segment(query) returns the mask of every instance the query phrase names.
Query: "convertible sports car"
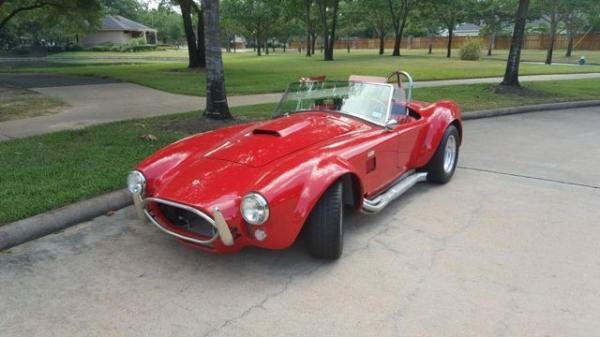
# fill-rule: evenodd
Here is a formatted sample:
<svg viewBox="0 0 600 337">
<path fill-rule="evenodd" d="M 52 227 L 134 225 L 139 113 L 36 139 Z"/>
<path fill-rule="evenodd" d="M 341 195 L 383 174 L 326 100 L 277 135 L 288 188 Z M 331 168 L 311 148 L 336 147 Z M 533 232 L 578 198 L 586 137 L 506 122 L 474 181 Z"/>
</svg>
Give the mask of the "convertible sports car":
<svg viewBox="0 0 600 337">
<path fill-rule="evenodd" d="M 303 79 L 290 85 L 270 120 L 232 126 L 191 136 L 164 148 L 140 163 L 128 177 L 128 185 L 140 216 L 188 245 L 211 252 L 224 253 L 235 252 L 246 246 L 281 249 L 291 246 L 302 231 L 310 253 L 317 258 L 335 259 L 341 255 L 343 246 L 343 229 L 342 222 L 344 205 L 366 213 L 376 213 L 418 182 L 445 183 L 451 179 L 456 167 L 462 136 L 461 112 L 456 103 L 442 100 L 432 104 L 411 100 L 412 78 L 405 72 L 394 72 L 388 77 L 351 76 L 349 81 L 327 81 L 324 77 Z"/>
</svg>

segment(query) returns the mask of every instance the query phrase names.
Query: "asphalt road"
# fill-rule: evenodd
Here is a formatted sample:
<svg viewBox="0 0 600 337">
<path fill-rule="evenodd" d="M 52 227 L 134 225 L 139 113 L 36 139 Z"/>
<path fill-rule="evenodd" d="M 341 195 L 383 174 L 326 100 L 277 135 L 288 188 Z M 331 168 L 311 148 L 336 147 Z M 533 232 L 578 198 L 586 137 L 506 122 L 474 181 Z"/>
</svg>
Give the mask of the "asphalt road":
<svg viewBox="0 0 600 337">
<path fill-rule="evenodd" d="M 155 228 L 136 221 L 130 208 L 20 246 L 0 255 L 0 336 L 454 336 L 597 336 L 600 327 L 600 111 L 599 107 L 509 116 L 465 122 L 465 140 L 456 176 L 445 186 L 419 185 L 374 217 L 357 214 L 347 217 L 344 256 L 333 264 L 314 260 L 306 255 L 301 243 L 283 252 L 249 249 L 233 256 L 215 256 L 187 249 Z"/>
</svg>

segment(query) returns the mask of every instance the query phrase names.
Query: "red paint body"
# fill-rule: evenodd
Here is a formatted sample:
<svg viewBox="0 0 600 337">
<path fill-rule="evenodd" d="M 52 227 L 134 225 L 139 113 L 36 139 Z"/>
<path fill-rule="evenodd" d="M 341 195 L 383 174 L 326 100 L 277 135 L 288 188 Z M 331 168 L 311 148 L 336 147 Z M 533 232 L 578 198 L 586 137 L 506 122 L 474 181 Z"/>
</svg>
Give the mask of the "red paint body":
<svg viewBox="0 0 600 337">
<path fill-rule="evenodd" d="M 375 196 L 408 170 L 425 166 L 434 153 L 447 127 L 454 122 L 462 134 L 459 108 L 454 102 L 442 101 L 433 104 L 412 101 L 409 106 L 416 118 L 403 119 L 393 131 L 360 119 L 333 112 L 302 112 L 265 121 L 234 126 L 195 135 L 179 141 L 157 152 L 138 165 L 137 169 L 143 173 L 147 181 L 145 197 L 156 197 L 188 205 L 208 214 L 217 205 L 231 228 L 236 227 L 241 236 L 236 239 L 233 246 L 227 247 L 218 240 L 209 248 L 182 240 L 187 244 L 214 252 L 234 252 L 249 245 L 272 249 L 286 248 L 295 241 L 313 207 L 327 188 L 342 176 L 352 175 L 355 188 L 355 207 L 360 209 L 363 198 Z M 264 225 L 256 227 L 245 223 L 239 211 L 241 198 L 250 191 L 260 192 L 269 202 L 270 217 Z M 254 240 L 253 229 L 261 227 L 268 235 L 264 241 Z M 194 233 L 181 233 L 193 237 Z"/>
</svg>

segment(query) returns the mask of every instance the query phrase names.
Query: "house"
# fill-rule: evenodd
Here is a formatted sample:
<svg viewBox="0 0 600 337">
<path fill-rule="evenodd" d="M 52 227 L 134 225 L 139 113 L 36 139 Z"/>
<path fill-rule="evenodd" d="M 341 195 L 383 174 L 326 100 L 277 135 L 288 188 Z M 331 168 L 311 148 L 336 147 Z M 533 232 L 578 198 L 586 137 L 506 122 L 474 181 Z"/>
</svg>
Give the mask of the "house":
<svg viewBox="0 0 600 337">
<path fill-rule="evenodd" d="M 81 41 L 84 46 L 91 46 L 105 43 L 124 44 L 128 43 L 132 39 L 142 37 L 145 39 L 147 44 L 156 44 L 157 39 L 156 35 L 158 30 L 146 26 L 142 24 L 118 15 L 108 15 L 103 18 L 100 28 L 96 31 L 85 36 Z"/>
<path fill-rule="evenodd" d="M 477 25 L 470 23 L 463 23 L 456 26 L 453 32 L 454 37 L 455 36 L 479 36 L 480 31 L 481 27 Z M 445 29 L 439 34 L 442 36 L 448 36 L 448 31 L 449 30 Z"/>
</svg>

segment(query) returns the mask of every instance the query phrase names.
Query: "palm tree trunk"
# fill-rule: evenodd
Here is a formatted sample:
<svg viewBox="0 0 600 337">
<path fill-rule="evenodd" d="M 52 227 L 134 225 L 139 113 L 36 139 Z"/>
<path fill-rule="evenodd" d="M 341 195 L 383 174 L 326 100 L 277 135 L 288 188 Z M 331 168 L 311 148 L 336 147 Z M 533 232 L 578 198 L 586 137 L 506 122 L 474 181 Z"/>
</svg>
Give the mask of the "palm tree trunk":
<svg viewBox="0 0 600 337">
<path fill-rule="evenodd" d="M 210 118 L 221 119 L 231 119 L 232 117 L 228 105 L 225 88 L 225 80 L 221 50 L 221 46 L 219 26 L 219 0 L 202 0 L 204 16 L 205 46 L 207 59 L 206 70 L 207 82 L 206 95 L 206 116 Z"/>
<path fill-rule="evenodd" d="M 529 0 L 519 0 L 519 5 L 515 17 L 515 22 L 511 44 L 504 77 L 500 85 L 509 86 L 513 86 L 517 87 L 520 86 L 518 78 L 521 49 L 522 48 L 529 4 Z"/>
</svg>

